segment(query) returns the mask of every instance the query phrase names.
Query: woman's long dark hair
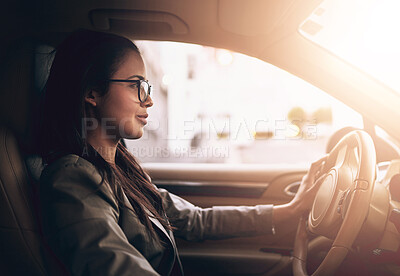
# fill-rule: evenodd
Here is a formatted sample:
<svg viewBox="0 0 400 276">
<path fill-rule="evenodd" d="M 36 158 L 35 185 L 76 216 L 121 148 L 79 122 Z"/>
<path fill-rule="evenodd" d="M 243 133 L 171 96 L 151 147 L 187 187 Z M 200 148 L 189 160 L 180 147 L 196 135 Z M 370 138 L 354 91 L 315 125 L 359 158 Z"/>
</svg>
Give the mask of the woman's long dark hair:
<svg viewBox="0 0 400 276">
<path fill-rule="evenodd" d="M 84 98 L 87 92 L 94 89 L 103 95 L 108 92 L 108 80 L 117 70 L 127 52 L 134 51 L 140 54 L 139 50 L 133 42 L 125 38 L 116 35 L 85 30 L 78 30 L 70 35 L 57 49 L 46 86 L 43 107 L 43 113 L 41 122 L 40 141 L 41 154 L 45 163 L 50 163 L 62 156 L 69 154 L 75 154 L 84 158 L 94 164 L 102 176 L 102 185 L 105 179 L 109 183 L 120 206 L 125 206 L 123 194 L 125 193 L 139 219 L 147 228 L 150 235 L 156 237 L 153 227 L 147 213 L 146 209 L 168 229 L 170 229 L 163 207 L 161 198 L 158 192 L 136 160 L 121 143 L 118 142 L 115 166 L 112 166 L 102 158 L 100 154 L 86 141 L 86 125 L 83 118 L 87 118 L 87 107 Z"/>
</svg>

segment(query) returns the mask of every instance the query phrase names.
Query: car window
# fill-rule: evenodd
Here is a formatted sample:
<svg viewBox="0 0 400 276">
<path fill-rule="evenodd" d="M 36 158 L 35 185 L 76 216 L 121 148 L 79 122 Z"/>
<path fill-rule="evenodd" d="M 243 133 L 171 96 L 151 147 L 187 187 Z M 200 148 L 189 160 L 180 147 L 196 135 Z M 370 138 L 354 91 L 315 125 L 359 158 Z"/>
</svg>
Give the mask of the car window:
<svg viewBox="0 0 400 276">
<path fill-rule="evenodd" d="M 325 152 L 329 137 L 337 130 L 347 126 L 362 128 L 362 116 L 317 88 L 297 77 L 266 62 L 241 54 L 221 49 L 190 44 L 170 42 L 137 41 L 146 62 L 147 76 L 152 86 L 152 98 L 155 105 L 148 110 L 149 116 L 143 137 L 137 140 L 126 140 L 127 148 L 142 162 L 181 162 L 214 163 L 285 163 L 292 164 L 310 162 L 321 157 Z"/>
</svg>

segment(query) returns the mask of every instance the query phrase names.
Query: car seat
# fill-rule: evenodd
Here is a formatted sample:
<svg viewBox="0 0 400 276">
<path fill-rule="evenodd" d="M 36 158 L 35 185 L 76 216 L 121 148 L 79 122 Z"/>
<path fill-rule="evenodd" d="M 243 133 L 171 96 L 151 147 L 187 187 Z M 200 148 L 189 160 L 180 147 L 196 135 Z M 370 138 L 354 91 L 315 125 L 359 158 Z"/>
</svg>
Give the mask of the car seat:
<svg viewBox="0 0 400 276">
<path fill-rule="evenodd" d="M 66 275 L 66 271 L 48 247 L 42 237 L 40 227 L 36 197 L 36 183 L 41 173 L 42 165 L 41 159 L 35 154 L 37 150 L 34 145 L 34 136 L 35 128 L 34 119 L 39 110 L 38 104 L 41 91 L 46 81 L 51 62 L 51 57 L 48 53 L 50 48 L 42 45 L 33 39 L 25 38 L 15 42 L 7 53 L 6 59 L 1 62 L 0 75 L 0 222 L 0 275 Z"/>
</svg>

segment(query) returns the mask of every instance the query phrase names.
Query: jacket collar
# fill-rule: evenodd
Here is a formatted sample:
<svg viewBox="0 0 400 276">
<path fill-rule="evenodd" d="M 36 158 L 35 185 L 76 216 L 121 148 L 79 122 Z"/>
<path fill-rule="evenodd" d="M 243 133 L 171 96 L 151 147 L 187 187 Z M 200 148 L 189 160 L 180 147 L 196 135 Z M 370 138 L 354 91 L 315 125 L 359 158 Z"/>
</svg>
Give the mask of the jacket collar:
<svg viewBox="0 0 400 276">
<path fill-rule="evenodd" d="M 167 231 L 163 225 L 162 225 L 158 219 L 156 219 L 148 209 L 144 207 L 149 219 L 152 223 L 154 225 L 164 234 L 170 243 L 174 252 L 173 263 L 177 262 L 180 271 L 180 275 L 183 275 L 183 270 L 181 262 L 179 256 L 175 240 L 173 234 L 174 233 L 170 230 Z M 132 208 L 132 206 L 129 201 L 124 192 L 123 195 L 126 206 Z M 171 267 L 172 271 L 173 267 Z"/>
<path fill-rule="evenodd" d="M 173 240 L 171 231 L 167 231 L 157 218 L 156 219 L 148 209 L 144 207 L 149 219 L 152 223 L 154 225 L 165 235 L 171 244 L 175 251 L 176 249 L 176 245 L 174 239 Z M 126 195 L 123 192 L 124 202 L 125 200 L 125 205 L 132 209 L 134 209 L 133 208 Z M 169 232 L 171 233 L 168 233 Z"/>
<path fill-rule="evenodd" d="M 145 209 L 148 215 L 149 220 L 153 223 L 153 225 L 157 226 L 167 237 L 173 246 L 175 246 L 175 244 L 171 238 L 170 234 L 167 231 L 164 227 L 160 222 L 158 219 L 154 218 L 152 214 L 146 209 Z"/>
</svg>

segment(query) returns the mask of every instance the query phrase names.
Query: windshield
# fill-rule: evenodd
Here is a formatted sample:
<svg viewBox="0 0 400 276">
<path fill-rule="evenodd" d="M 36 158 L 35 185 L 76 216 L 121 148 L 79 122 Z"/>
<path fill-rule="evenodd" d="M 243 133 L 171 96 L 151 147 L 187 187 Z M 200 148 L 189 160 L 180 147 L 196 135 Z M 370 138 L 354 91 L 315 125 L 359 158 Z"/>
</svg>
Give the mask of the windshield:
<svg viewBox="0 0 400 276">
<path fill-rule="evenodd" d="M 391 88 L 400 93 L 400 37 L 398 34 L 398 26 L 400 26 L 400 18 L 399 14 L 400 6 L 400 1 L 395 0 L 325 0 L 321 4 L 300 26 L 299 30 L 302 35 L 347 61 Z"/>
</svg>

